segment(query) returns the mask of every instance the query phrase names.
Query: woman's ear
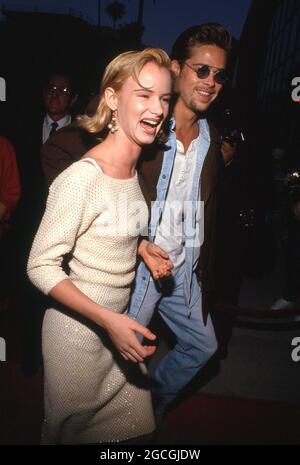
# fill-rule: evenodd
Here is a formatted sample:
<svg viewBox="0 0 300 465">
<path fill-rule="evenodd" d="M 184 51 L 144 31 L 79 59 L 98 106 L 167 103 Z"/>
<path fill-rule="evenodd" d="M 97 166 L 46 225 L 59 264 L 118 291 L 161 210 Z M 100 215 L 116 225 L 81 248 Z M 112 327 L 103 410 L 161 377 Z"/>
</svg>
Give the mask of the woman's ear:
<svg viewBox="0 0 300 465">
<path fill-rule="evenodd" d="M 117 109 L 117 95 L 115 91 L 112 87 L 107 87 L 104 92 L 104 95 L 107 106 L 113 111 Z"/>
</svg>

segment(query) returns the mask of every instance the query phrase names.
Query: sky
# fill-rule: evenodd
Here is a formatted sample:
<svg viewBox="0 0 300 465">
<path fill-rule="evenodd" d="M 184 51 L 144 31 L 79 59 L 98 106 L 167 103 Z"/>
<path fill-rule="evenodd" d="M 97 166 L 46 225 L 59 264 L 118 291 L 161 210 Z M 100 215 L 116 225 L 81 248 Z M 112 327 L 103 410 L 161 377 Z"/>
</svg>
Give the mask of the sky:
<svg viewBox="0 0 300 465">
<path fill-rule="evenodd" d="M 237 39 L 240 36 L 247 13 L 252 0 L 154 0 L 145 0 L 144 22 L 145 30 L 143 38 L 143 42 L 148 45 L 159 46 L 170 52 L 172 44 L 178 35 L 185 29 L 195 24 L 210 21 L 222 23 Z M 66 12 L 65 9 L 71 9 L 83 15 L 83 18 L 91 23 L 96 24 L 98 20 L 98 0 L 0 0 L 0 6 L 4 5 L 10 8 L 25 9 L 37 9 L 43 11 L 49 11 Z M 123 0 L 126 10 L 126 15 L 120 20 L 120 24 L 125 24 L 136 20 L 138 9 L 138 0 Z M 112 25 L 111 21 L 105 11 L 105 6 L 111 2 L 108 0 L 101 0 L 101 21 L 102 25 Z"/>
</svg>

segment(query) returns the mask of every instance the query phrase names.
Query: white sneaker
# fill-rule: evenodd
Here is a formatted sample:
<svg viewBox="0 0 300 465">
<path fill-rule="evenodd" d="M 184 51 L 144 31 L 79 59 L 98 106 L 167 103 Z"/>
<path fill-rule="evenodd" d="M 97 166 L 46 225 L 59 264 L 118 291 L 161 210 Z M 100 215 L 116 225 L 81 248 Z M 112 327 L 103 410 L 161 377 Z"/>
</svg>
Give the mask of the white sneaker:
<svg viewBox="0 0 300 465">
<path fill-rule="evenodd" d="M 296 306 L 294 301 L 289 301 L 283 298 L 279 298 L 270 308 L 273 310 L 281 310 L 290 309 Z"/>
</svg>

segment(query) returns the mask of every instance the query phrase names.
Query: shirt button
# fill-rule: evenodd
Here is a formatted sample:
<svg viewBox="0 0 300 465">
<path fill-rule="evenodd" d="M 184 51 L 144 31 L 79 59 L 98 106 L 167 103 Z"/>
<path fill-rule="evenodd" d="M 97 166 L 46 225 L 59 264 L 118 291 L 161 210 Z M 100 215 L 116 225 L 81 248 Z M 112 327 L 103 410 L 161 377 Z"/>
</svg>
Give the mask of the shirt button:
<svg viewBox="0 0 300 465">
<path fill-rule="evenodd" d="M 166 179 L 166 175 L 164 175 L 163 174 L 162 179 Z"/>
</svg>

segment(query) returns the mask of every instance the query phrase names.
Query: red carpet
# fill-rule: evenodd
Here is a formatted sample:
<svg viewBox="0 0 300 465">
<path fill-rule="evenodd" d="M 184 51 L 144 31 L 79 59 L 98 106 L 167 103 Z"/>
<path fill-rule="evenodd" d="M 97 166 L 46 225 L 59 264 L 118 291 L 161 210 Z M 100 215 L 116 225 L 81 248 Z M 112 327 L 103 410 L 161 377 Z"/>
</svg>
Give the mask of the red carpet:
<svg viewBox="0 0 300 465">
<path fill-rule="evenodd" d="M 300 414 L 300 407 L 291 406 L 282 403 L 225 397 L 209 395 L 195 395 L 184 402 L 175 410 L 169 413 L 165 430 L 161 436 L 160 441 L 165 443 L 180 444 L 217 445 L 230 444 L 234 445 L 245 444 L 300 444 L 299 424 Z"/>
<path fill-rule="evenodd" d="M 292 406 L 282 403 L 206 395 L 194 395 L 181 404 L 174 410 L 169 413 L 158 437 L 158 444 L 193 444 L 197 445 L 214 444 L 300 444 L 299 424 L 300 414 L 300 407 Z M 20 367 L 19 322 L 19 317 L 16 307 L 0 313 L 0 337 L 5 337 L 7 346 L 7 362 L 0 362 L 0 444 L 38 444 L 42 417 L 42 373 L 28 378 L 23 375 Z"/>
</svg>

